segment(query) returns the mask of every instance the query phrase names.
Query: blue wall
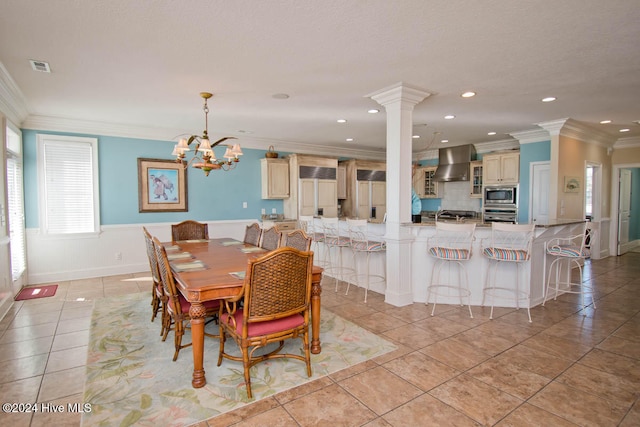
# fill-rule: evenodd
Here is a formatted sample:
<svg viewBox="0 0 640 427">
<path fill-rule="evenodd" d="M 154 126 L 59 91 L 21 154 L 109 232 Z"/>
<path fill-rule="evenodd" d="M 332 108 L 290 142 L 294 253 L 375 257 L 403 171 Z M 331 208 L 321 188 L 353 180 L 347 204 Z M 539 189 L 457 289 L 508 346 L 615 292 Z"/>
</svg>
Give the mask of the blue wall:
<svg viewBox="0 0 640 427">
<path fill-rule="evenodd" d="M 188 187 L 188 212 L 139 213 L 137 163 L 138 158 L 170 159 L 174 141 L 161 141 L 65 133 L 65 135 L 92 137 L 98 138 L 100 210 L 101 225 L 177 222 L 187 219 L 193 219 L 201 221 L 231 219 L 259 219 L 263 208 L 269 213 L 275 207 L 278 213 L 283 213 L 283 200 L 261 200 L 261 182 L 260 159 L 264 157 L 265 150 L 243 149 L 244 154 L 234 170 L 226 172 L 221 170 L 211 172 L 207 178 L 201 170 L 189 168 L 187 181 Z M 24 160 L 25 220 L 27 228 L 37 228 L 39 220 L 38 208 L 37 149 L 37 133 L 60 134 L 61 133 L 23 130 Z M 247 202 L 248 208 L 242 208 L 243 202 Z M 219 148 L 218 156 L 223 151 Z"/>
<path fill-rule="evenodd" d="M 530 179 L 530 162 L 550 161 L 551 141 L 542 141 L 542 142 L 523 144 L 520 145 L 520 168 L 519 191 L 519 197 L 518 220 L 521 223 L 528 223 Z"/>
</svg>

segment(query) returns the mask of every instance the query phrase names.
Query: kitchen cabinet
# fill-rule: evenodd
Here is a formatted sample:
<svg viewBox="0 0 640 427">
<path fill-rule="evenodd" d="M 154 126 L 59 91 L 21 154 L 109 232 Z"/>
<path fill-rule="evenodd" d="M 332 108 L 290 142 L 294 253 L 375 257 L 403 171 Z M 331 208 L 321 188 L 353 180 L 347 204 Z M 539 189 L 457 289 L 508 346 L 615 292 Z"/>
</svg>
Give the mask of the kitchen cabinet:
<svg viewBox="0 0 640 427">
<path fill-rule="evenodd" d="M 337 170 L 337 198 L 342 200 L 347 199 L 347 193 L 346 170 L 346 166 L 339 164 Z"/>
<path fill-rule="evenodd" d="M 338 185 L 337 174 L 338 162 L 337 158 L 330 158 L 298 154 L 293 154 L 287 157 L 289 164 L 290 197 L 283 202 L 285 218 L 297 219 L 301 216 L 315 216 L 338 217 Z"/>
<path fill-rule="evenodd" d="M 510 152 L 508 153 L 488 154 L 483 156 L 483 185 L 517 184 L 519 181 L 519 152 Z"/>
<path fill-rule="evenodd" d="M 353 159 L 339 163 L 346 168 L 346 178 L 347 196 L 342 205 L 342 214 L 349 218 L 367 219 L 376 222 L 382 222 L 386 209 L 386 162 Z"/>
<path fill-rule="evenodd" d="M 263 158 L 261 162 L 262 199 L 284 199 L 289 197 L 289 161 L 285 159 L 273 159 Z"/>
<path fill-rule="evenodd" d="M 428 167 L 420 167 L 416 169 L 413 178 L 413 186 L 416 193 L 421 199 L 428 198 L 442 198 L 442 186 L 438 182 L 434 180 L 434 177 L 437 166 L 430 166 Z"/>
<path fill-rule="evenodd" d="M 483 172 L 483 161 L 471 161 L 470 164 L 470 198 L 482 198 Z"/>
</svg>

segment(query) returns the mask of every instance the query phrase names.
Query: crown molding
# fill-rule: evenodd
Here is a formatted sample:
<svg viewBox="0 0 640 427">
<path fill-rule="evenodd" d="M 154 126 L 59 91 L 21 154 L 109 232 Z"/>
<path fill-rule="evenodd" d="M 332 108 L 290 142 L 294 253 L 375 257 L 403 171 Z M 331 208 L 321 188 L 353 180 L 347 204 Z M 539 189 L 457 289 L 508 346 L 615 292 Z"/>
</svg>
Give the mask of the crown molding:
<svg viewBox="0 0 640 427">
<path fill-rule="evenodd" d="M 611 149 L 616 141 L 616 138 L 600 130 L 570 118 L 566 118 L 554 121 L 539 123 L 536 125 L 540 126 L 549 131 L 550 135 L 557 135 L 574 139 L 587 143 L 599 145 Z"/>
<path fill-rule="evenodd" d="M 523 131 L 513 132 L 509 134 L 518 141 L 521 145 L 524 144 L 534 143 L 546 141 L 550 141 L 550 135 L 548 131 L 544 129 L 532 129 Z"/>
<path fill-rule="evenodd" d="M 19 88 L 2 63 L 0 61 L 0 109 L 13 124 L 20 126 L 23 121 L 29 115 L 27 106 L 26 99 Z"/>
<path fill-rule="evenodd" d="M 181 130 L 164 128 L 135 126 L 94 121 L 72 119 L 59 117 L 31 115 L 23 123 L 22 128 L 26 129 L 55 132 L 65 132 L 127 138 L 156 140 L 163 141 L 172 141 L 176 136 L 185 133 Z M 335 156 L 338 150 L 341 157 L 351 157 L 364 159 L 379 160 L 386 158 L 386 150 L 377 150 L 324 146 L 289 141 L 259 138 L 242 135 L 239 139 L 243 148 L 267 150 L 270 145 L 276 146 L 279 151 L 330 156 Z"/>
<path fill-rule="evenodd" d="M 520 143 L 515 139 L 505 139 L 503 140 L 493 141 L 474 144 L 477 153 L 482 153 L 480 154 L 488 153 L 496 151 L 501 151 L 506 150 L 519 149 Z"/>
<path fill-rule="evenodd" d="M 630 137 L 626 138 L 621 138 L 617 140 L 613 146 L 614 149 L 636 148 L 640 147 L 640 137 Z"/>
</svg>

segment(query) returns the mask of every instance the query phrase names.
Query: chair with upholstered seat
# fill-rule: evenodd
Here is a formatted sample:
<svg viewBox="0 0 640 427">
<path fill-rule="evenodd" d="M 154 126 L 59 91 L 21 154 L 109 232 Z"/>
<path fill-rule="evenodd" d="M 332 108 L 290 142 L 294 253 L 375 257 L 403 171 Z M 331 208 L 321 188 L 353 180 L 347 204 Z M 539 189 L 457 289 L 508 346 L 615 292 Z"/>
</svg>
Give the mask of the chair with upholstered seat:
<svg viewBox="0 0 640 427">
<path fill-rule="evenodd" d="M 303 230 L 299 229 L 288 233 L 283 234 L 282 246 L 292 247 L 302 251 L 309 251 L 312 243 L 312 238 L 306 234 Z"/>
<path fill-rule="evenodd" d="M 593 293 L 593 288 L 587 284 L 583 282 L 583 275 L 582 266 L 585 260 L 591 257 L 591 253 L 589 245 L 594 233 L 590 222 L 586 222 L 580 234 L 564 237 L 560 237 L 549 240 L 545 244 L 545 252 L 547 256 L 553 258 L 548 271 L 545 290 L 543 307 L 547 301 L 549 289 L 553 286 L 556 290 L 553 299 L 556 300 L 559 293 L 580 294 L 583 308 L 586 308 L 585 298 L 585 294 L 591 294 L 593 307 L 595 309 L 596 305 Z M 573 266 L 578 267 L 578 277 L 574 282 L 571 278 L 571 271 Z M 552 283 L 552 273 L 555 267 L 555 279 Z M 567 269 L 562 274 L 563 266 Z"/>
<path fill-rule="evenodd" d="M 192 343 L 182 345 L 182 340 L 185 330 L 185 324 L 191 320 L 189 313 L 191 305 L 182 295 L 177 289 L 170 267 L 165 248 L 158 239 L 154 237 L 153 240 L 155 252 L 157 257 L 159 270 L 164 292 L 167 297 L 166 309 L 167 315 L 165 320 L 164 329 L 163 341 L 166 339 L 170 330 L 174 329 L 174 339 L 175 349 L 173 361 L 177 360 L 179 353 L 181 349 L 192 345 Z M 220 306 L 220 301 L 216 300 L 204 302 L 205 311 L 205 317 L 213 318 L 217 318 Z M 216 337 L 218 336 L 205 333 L 206 336 Z"/>
<path fill-rule="evenodd" d="M 307 376 L 311 376 L 309 336 L 310 307 L 313 260 L 313 253 L 300 251 L 290 247 L 281 247 L 259 258 L 249 260 L 242 291 L 237 297 L 225 300 L 220 312 L 220 340 L 218 366 L 222 363 L 223 358 L 243 362 L 244 376 L 248 397 L 252 399 L 250 368 L 262 361 L 279 358 L 293 358 L 306 362 Z M 284 345 L 284 340 L 300 337 L 303 341 L 301 353 L 280 353 Z M 240 350 L 242 355 L 229 354 L 224 348 L 227 337 L 233 338 Z M 278 347 L 258 356 L 255 352 L 272 343 L 278 343 Z M 242 308 L 239 301 L 244 301 Z"/>
<path fill-rule="evenodd" d="M 278 230 L 277 226 L 273 226 L 273 227 L 263 230 L 261 240 L 259 246 L 267 250 L 274 250 L 280 247 L 282 237 L 282 233 Z"/>
<path fill-rule="evenodd" d="M 146 245 L 147 255 L 150 267 L 152 282 L 152 314 L 151 321 L 153 322 L 158 313 L 162 312 L 162 322 L 161 335 L 164 335 L 164 323 L 166 314 L 165 309 L 166 301 L 160 276 L 157 259 L 152 238 L 146 227 L 142 226 Z"/>
<path fill-rule="evenodd" d="M 258 223 L 254 223 L 246 226 L 244 238 L 243 242 L 255 246 L 259 246 L 261 238 L 262 233 L 262 229 L 260 227 Z"/>
<path fill-rule="evenodd" d="M 495 297 L 515 300 L 516 309 L 520 309 L 520 302 L 526 302 L 529 322 L 531 322 L 530 307 L 530 290 L 520 288 L 520 266 L 531 259 L 531 250 L 535 224 L 513 224 L 493 222 L 492 226 L 490 242 L 483 250 L 483 254 L 489 261 L 483 294 L 483 307 L 487 295 L 491 297 L 491 306 L 490 319 L 493 319 L 494 301 Z M 505 278 L 501 284 L 497 284 L 495 277 L 499 266 L 515 265 L 515 286 L 511 286 Z"/>
<path fill-rule="evenodd" d="M 434 316 L 438 296 L 451 296 L 458 297 L 461 307 L 463 304 L 463 298 L 467 298 L 470 317 L 473 318 L 470 302 L 471 295 L 468 275 L 464 264 L 470 260 L 472 255 L 472 246 L 476 224 L 436 222 L 436 234 L 428 240 L 428 254 L 436 259 L 431 276 L 431 281 L 428 287 L 427 300 L 428 305 L 432 294 L 434 297 L 431 315 Z M 451 268 L 454 266 L 458 267 L 458 283 L 452 283 L 451 276 Z M 440 273 L 444 265 L 448 265 L 449 280 L 443 282 Z"/>
<path fill-rule="evenodd" d="M 368 291 L 373 279 L 373 283 L 384 283 L 386 286 L 386 274 L 372 274 L 371 271 L 370 259 L 373 254 L 386 252 L 386 244 L 383 239 L 383 236 L 374 236 L 368 229 L 368 224 L 367 220 L 359 220 L 347 219 L 347 225 L 352 253 L 352 261 L 354 272 L 351 277 L 359 287 L 365 287 L 365 293 L 364 302 L 367 302 Z M 365 271 L 363 273 L 358 265 L 358 255 L 363 253 L 366 257 Z M 346 293 L 348 294 L 350 283 L 348 283 Z M 386 266 L 386 263 L 381 262 L 382 266 Z"/>
<path fill-rule="evenodd" d="M 171 227 L 173 241 L 196 240 L 209 240 L 208 229 L 208 224 L 191 220 L 187 220 L 176 224 L 172 224 Z"/>
</svg>

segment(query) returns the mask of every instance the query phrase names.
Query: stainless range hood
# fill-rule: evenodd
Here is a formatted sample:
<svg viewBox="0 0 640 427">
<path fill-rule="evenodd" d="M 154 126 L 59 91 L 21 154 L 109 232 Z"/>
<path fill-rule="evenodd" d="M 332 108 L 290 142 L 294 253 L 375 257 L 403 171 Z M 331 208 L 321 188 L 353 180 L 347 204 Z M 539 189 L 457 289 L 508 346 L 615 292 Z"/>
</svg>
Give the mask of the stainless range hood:
<svg viewBox="0 0 640 427">
<path fill-rule="evenodd" d="M 470 162 L 476 159 L 476 151 L 474 146 L 470 144 L 466 145 L 439 149 L 439 163 L 434 176 L 434 181 L 468 181 L 470 172 Z"/>
</svg>

